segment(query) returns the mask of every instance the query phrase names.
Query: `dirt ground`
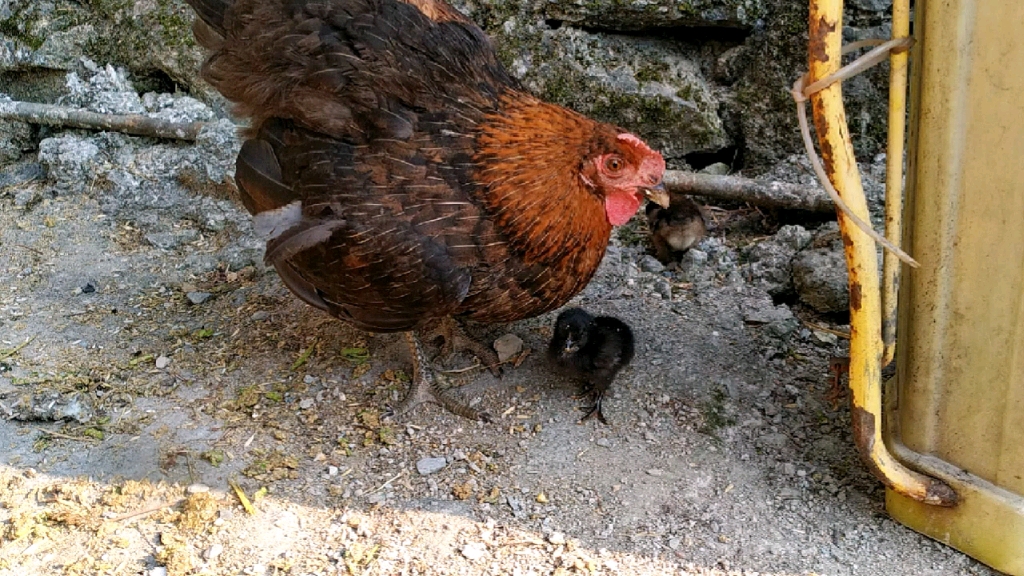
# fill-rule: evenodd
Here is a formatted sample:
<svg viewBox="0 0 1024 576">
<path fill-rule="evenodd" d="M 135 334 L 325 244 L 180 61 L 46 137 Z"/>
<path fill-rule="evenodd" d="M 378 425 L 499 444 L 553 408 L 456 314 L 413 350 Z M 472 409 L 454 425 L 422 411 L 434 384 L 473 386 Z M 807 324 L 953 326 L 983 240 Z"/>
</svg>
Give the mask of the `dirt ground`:
<svg viewBox="0 0 1024 576">
<path fill-rule="evenodd" d="M 515 333 L 529 351 L 498 380 L 462 354 L 435 360 L 448 378 L 498 418 L 491 424 L 469 422 L 427 405 L 393 423 L 381 419 L 382 411 L 403 395 L 411 363 L 402 337 L 359 332 L 302 304 L 259 264 L 260 248 L 241 209 L 209 189 L 193 190 L 184 174 L 154 193 L 140 167 L 133 186 L 119 185 L 116 170 L 75 178 L 38 178 L 0 190 L 0 412 L 0 535 L 0 575 L 65 574 L 628 574 L 853 574 L 870 576 L 992 574 L 987 568 L 890 520 L 883 509 L 883 491 L 853 453 L 846 401 L 829 402 L 829 357 L 844 354 L 843 339 L 804 327 L 781 334 L 749 311 L 776 309 L 769 296 L 734 274 L 712 274 L 707 282 L 689 282 L 639 269 L 645 246 L 628 233 L 615 241 L 597 278 L 573 303 L 630 322 L 638 338 L 637 357 L 619 378 L 605 409 L 612 425 L 579 424 L 573 384 L 553 377 L 542 359 L 554 314 L 507 326 L 471 327 L 484 340 Z M 124 138 L 101 152 L 115 168 L 129 149 L 136 164 L 185 146 Z M 712 241 L 727 259 L 733 253 L 728 235 Z"/>
</svg>

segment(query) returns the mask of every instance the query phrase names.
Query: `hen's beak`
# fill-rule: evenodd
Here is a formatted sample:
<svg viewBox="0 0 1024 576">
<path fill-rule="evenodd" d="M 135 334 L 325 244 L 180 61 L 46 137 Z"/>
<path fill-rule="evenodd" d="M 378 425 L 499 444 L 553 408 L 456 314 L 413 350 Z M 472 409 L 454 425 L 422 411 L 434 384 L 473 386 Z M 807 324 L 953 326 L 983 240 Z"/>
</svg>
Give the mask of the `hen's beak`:
<svg viewBox="0 0 1024 576">
<path fill-rule="evenodd" d="M 670 204 L 670 198 L 663 182 L 655 186 L 641 189 L 645 197 L 649 200 L 659 205 L 664 208 L 668 208 Z"/>
</svg>

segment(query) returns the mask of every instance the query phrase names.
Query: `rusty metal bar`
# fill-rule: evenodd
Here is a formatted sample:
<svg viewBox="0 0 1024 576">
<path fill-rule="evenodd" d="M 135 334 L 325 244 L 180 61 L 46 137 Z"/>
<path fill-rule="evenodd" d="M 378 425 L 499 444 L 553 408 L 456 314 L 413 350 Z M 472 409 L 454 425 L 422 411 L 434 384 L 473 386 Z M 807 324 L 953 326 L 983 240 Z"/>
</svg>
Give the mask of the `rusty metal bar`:
<svg viewBox="0 0 1024 576">
<path fill-rule="evenodd" d="M 856 226 L 849 216 L 839 210 L 838 218 L 844 243 L 849 276 L 851 341 L 850 346 L 850 382 L 855 442 L 863 460 L 877 478 L 894 490 L 918 501 L 943 506 L 956 505 L 957 494 L 945 483 L 912 471 L 896 461 L 888 451 L 882 438 L 881 366 L 882 354 L 881 325 L 881 297 L 875 245 L 870 236 Z M 867 222 L 870 218 L 850 137 L 842 101 L 841 84 L 837 82 L 810 96 L 822 157 L 831 182 L 854 215 Z M 841 65 L 842 0 L 810 0 L 809 84 L 824 79 L 838 71 Z"/>
</svg>

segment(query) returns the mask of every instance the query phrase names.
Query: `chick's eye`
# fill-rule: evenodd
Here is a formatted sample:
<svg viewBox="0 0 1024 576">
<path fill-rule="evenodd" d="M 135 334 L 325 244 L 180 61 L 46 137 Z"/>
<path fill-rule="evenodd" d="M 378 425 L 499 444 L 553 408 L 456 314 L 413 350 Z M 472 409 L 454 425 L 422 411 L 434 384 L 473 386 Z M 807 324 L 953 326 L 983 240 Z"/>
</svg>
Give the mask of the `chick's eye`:
<svg viewBox="0 0 1024 576">
<path fill-rule="evenodd" d="M 622 170 L 625 164 L 622 158 L 617 156 L 611 156 L 605 160 L 604 165 L 609 172 L 616 173 Z"/>
</svg>

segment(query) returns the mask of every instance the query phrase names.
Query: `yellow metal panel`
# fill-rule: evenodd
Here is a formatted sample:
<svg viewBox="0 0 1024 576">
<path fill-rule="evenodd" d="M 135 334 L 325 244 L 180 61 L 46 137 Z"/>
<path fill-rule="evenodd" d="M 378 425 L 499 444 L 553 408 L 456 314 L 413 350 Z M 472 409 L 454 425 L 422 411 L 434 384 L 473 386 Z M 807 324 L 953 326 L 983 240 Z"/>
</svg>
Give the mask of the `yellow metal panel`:
<svg viewBox="0 0 1024 576">
<path fill-rule="evenodd" d="M 1024 34 L 1024 3 L 1019 0 L 949 0 L 940 2 L 917 2 L 915 24 L 916 47 L 912 55 L 911 137 L 908 170 L 906 248 L 921 264 L 921 269 L 906 271 L 900 297 L 898 366 L 896 383 L 898 402 L 891 415 L 897 435 L 891 439 L 893 451 L 909 464 L 948 481 L 966 498 L 958 507 L 940 512 L 890 494 L 888 508 L 899 520 L 1013 574 L 1024 575 Z"/>
</svg>

